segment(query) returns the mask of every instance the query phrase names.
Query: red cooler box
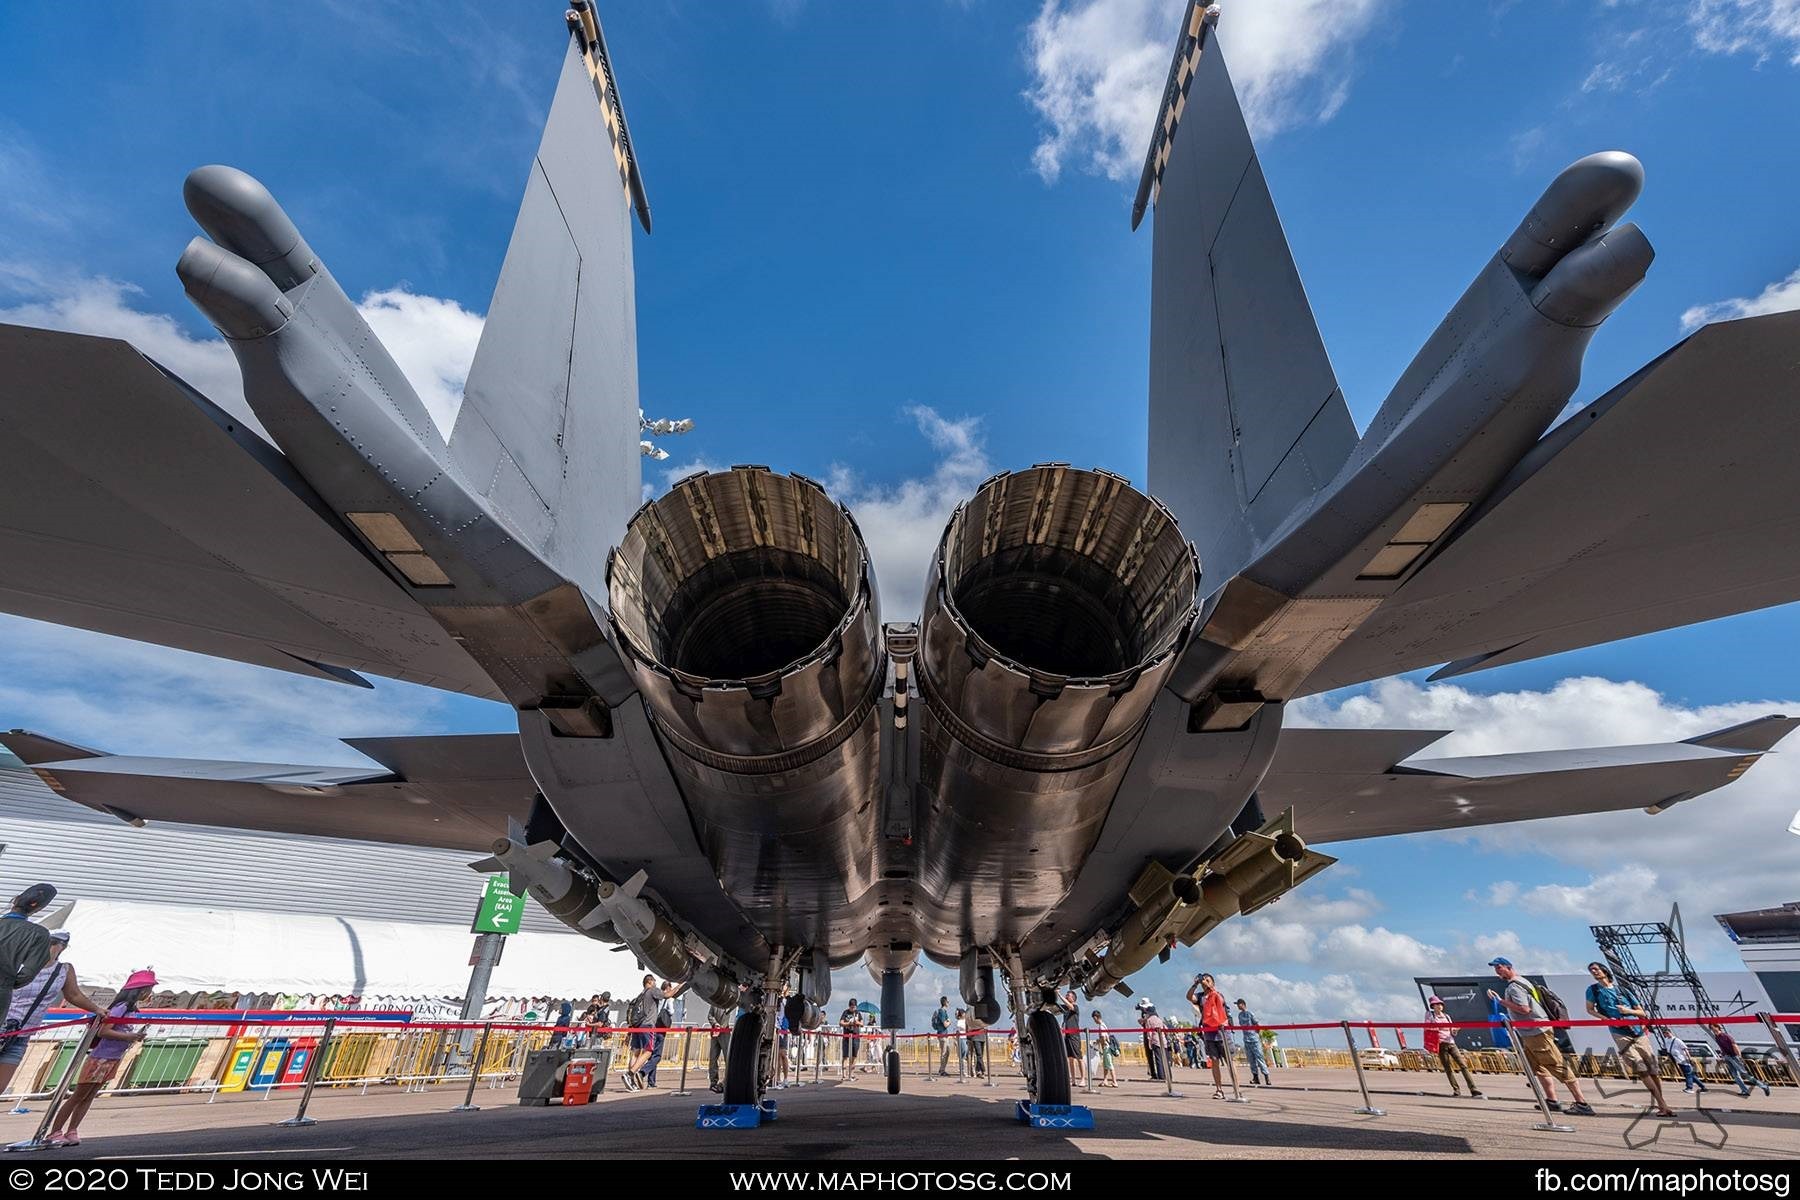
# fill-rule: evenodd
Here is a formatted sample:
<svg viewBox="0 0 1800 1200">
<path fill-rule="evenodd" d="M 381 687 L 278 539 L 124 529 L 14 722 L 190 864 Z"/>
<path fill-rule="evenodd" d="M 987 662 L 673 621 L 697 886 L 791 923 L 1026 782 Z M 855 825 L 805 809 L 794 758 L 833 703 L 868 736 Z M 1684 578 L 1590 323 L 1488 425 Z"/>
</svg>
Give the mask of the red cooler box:
<svg viewBox="0 0 1800 1200">
<path fill-rule="evenodd" d="M 596 1063 L 591 1059 L 574 1060 L 567 1064 L 562 1095 L 564 1105 L 578 1105 L 590 1103 L 594 1084 L 594 1074 Z"/>
</svg>

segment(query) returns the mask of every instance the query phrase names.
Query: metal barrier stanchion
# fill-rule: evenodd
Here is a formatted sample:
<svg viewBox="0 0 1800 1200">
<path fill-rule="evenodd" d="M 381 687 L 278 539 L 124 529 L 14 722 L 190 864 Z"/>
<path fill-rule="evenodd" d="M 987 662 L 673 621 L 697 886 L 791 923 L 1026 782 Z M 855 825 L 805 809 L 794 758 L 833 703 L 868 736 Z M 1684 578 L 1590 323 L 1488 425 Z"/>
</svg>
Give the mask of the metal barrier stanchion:
<svg viewBox="0 0 1800 1200">
<path fill-rule="evenodd" d="M 1575 1127 L 1556 1123 L 1552 1118 L 1547 1098 L 1523 1049 L 1523 1045 L 1509 1012 L 1503 1010 L 1501 1015 L 1513 1046 L 1515 1057 L 1529 1084 L 1537 1101 L 1543 1120 L 1532 1126 L 1533 1130 L 1575 1133 Z"/>
<path fill-rule="evenodd" d="M 9 1144 L 4 1148 L 8 1151 L 29 1151 L 49 1148 L 45 1139 L 53 1119 L 84 1064 L 101 1024 L 100 1018 L 93 1018 L 88 1024 L 60 1080 L 48 1098 L 44 1114 L 32 1138 Z"/>
<path fill-rule="evenodd" d="M 305 1114 L 328 1052 L 336 1022 L 336 1018 L 327 1018 L 320 1041 L 313 1051 L 313 1057 L 308 1063 L 298 1110 L 293 1117 L 277 1123 L 277 1127 L 302 1127 L 317 1124 L 316 1120 Z"/>
<path fill-rule="evenodd" d="M 462 1112 L 480 1111 L 480 1107 L 473 1104 L 473 1096 L 485 1057 L 486 1050 L 492 1030 L 492 1022 L 483 1025 L 482 1034 L 470 1063 L 469 1082 L 464 1101 L 461 1105 L 455 1106 L 449 1111 Z"/>
<path fill-rule="evenodd" d="M 1232 1095 L 1226 1099 L 1225 1103 L 1243 1104 L 1250 1103 L 1249 1099 L 1242 1094 L 1240 1083 L 1235 1067 L 1235 1056 L 1230 1040 L 1230 1034 L 1224 1030 L 1220 1030 L 1225 1048 L 1225 1059 L 1232 1086 Z"/>
<path fill-rule="evenodd" d="M 985 1086 L 989 1088 L 997 1087 L 990 1039 L 987 1031 L 984 1026 L 981 1037 L 983 1070 Z"/>
<path fill-rule="evenodd" d="M 1797 1062 L 1795 1051 L 1787 1040 L 1780 1023 L 1775 1020 L 1773 1014 L 1764 1012 L 1758 1015 L 1769 1033 L 1773 1043 L 1783 1056 L 1792 1081 L 1800 1087 L 1800 1062 Z"/>
<path fill-rule="evenodd" d="M 825 1035 L 821 1033 L 814 1036 L 814 1061 L 815 1073 L 814 1084 L 819 1085 L 822 1081 L 822 1067 L 826 1052 L 826 1047 L 829 1043 Z"/>
<path fill-rule="evenodd" d="M 1163 1044 L 1160 1048 L 1162 1052 L 1162 1064 L 1164 1073 L 1166 1098 L 1185 1099 L 1185 1094 L 1175 1091 L 1173 1083 L 1175 1056 L 1170 1034 L 1166 1032 L 1162 1033 Z M 1152 1048 L 1146 1047 L 1146 1057 L 1155 1052 Z"/>
<path fill-rule="evenodd" d="M 687 1080 L 690 1056 L 692 1026 L 685 1026 L 683 1030 L 683 1045 L 678 1088 L 672 1095 L 679 1097 L 684 1097 L 690 1094 L 687 1089 Z"/>
<path fill-rule="evenodd" d="M 1380 1116 L 1386 1115 L 1384 1110 L 1374 1107 L 1370 1098 L 1360 1054 L 1354 1041 L 1350 1022 L 1344 1021 L 1341 1023 L 1361 1094 L 1363 1106 L 1353 1111 L 1363 1115 Z"/>
</svg>

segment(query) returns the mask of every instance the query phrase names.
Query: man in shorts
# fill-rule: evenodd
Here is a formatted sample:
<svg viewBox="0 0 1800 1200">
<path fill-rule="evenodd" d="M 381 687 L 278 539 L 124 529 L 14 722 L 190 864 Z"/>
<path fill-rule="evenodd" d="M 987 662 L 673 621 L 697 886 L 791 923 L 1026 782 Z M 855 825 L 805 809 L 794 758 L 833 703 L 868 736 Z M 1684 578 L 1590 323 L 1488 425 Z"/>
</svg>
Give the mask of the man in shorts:
<svg viewBox="0 0 1800 1200">
<path fill-rule="evenodd" d="M 1595 1018 L 1620 1019 L 1621 1023 L 1608 1026 L 1627 1076 L 1636 1075 L 1653 1097 L 1655 1116 L 1676 1116 L 1668 1106 L 1662 1090 L 1657 1053 L 1646 1024 L 1621 1020 L 1628 1017 L 1647 1018 L 1647 1014 L 1630 992 L 1618 986 L 1608 968 L 1600 962 L 1590 962 L 1587 968 L 1594 981 L 1586 990 L 1586 1010 Z"/>
<path fill-rule="evenodd" d="M 1555 1042 L 1552 1030 L 1548 1028 L 1516 1030 L 1520 1047 L 1531 1070 L 1542 1086 L 1548 1110 L 1583 1116 L 1596 1115 L 1585 1100 L 1579 1084 Z M 1500 1002 L 1517 1020 L 1546 1021 L 1550 1019 L 1535 988 L 1518 972 L 1509 959 L 1499 956 L 1488 964 L 1505 986 L 1504 995 L 1488 990 L 1489 998 Z M 1556 1099 L 1552 1079 L 1563 1081 L 1575 1102 L 1565 1108 Z"/>
<path fill-rule="evenodd" d="M 1215 1085 L 1214 1099 L 1224 1099 L 1221 1061 L 1229 1071 L 1235 1089 L 1237 1085 L 1234 1063 L 1231 1059 L 1226 1030 L 1230 1023 L 1227 1008 L 1213 976 L 1207 972 L 1198 975 L 1186 996 L 1199 1018 L 1203 1052 L 1209 1060 Z"/>
<path fill-rule="evenodd" d="M 1080 1084 L 1084 1078 L 1081 1047 L 1080 1018 L 1078 999 L 1075 990 L 1069 989 L 1060 1000 L 1063 1048 L 1069 1063 L 1069 1079 L 1072 1086 Z"/>
</svg>

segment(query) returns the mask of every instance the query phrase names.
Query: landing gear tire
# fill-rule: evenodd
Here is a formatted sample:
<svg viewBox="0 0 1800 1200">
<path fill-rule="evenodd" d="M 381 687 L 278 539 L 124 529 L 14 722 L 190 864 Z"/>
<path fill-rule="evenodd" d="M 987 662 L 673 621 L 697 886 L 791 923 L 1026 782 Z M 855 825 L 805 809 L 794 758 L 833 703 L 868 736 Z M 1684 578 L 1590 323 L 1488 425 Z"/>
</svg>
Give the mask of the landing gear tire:
<svg viewBox="0 0 1800 1200">
<path fill-rule="evenodd" d="M 1041 1010 L 1030 1013 L 1028 1028 L 1035 1065 L 1035 1086 L 1032 1097 L 1033 1104 L 1067 1106 L 1072 1102 L 1068 1060 L 1064 1053 L 1062 1029 L 1056 1015 Z"/>
<path fill-rule="evenodd" d="M 738 1017 L 729 1042 L 723 1096 L 726 1105 L 757 1105 L 760 1101 L 760 1078 L 763 1015 L 760 1010 L 751 1010 Z"/>
<path fill-rule="evenodd" d="M 885 1055 L 887 1090 L 890 1095 L 898 1095 L 901 1090 L 901 1066 L 900 1057 L 897 1050 L 889 1049 Z"/>
</svg>

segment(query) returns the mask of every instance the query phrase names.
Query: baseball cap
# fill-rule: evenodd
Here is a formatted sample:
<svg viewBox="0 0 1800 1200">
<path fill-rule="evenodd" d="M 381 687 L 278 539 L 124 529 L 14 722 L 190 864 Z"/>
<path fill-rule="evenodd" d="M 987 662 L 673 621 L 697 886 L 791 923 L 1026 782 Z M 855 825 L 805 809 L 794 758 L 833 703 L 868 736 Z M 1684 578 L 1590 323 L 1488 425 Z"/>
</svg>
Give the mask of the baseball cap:
<svg viewBox="0 0 1800 1200">
<path fill-rule="evenodd" d="M 1501 966 L 1512 967 L 1513 965 L 1510 959 L 1503 957 L 1496 957 L 1488 962 L 1487 966 Z"/>
<path fill-rule="evenodd" d="M 38 883 L 27 888 L 14 899 L 14 907 L 28 913 L 40 911 L 56 898 L 57 890 L 54 886 L 47 883 Z"/>
<path fill-rule="evenodd" d="M 50 931 L 49 937 L 52 942 L 64 944 L 69 943 L 71 936 L 68 930 L 59 930 Z"/>
</svg>

